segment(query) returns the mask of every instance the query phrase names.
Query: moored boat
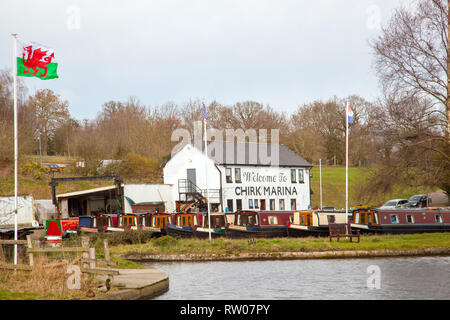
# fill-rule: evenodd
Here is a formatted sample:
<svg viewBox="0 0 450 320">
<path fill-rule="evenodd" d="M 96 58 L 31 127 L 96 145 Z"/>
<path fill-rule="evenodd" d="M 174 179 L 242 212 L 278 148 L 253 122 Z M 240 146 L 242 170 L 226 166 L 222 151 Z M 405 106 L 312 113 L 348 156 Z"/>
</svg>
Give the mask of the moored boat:
<svg viewBox="0 0 450 320">
<path fill-rule="evenodd" d="M 94 217 L 92 216 L 79 216 L 78 219 L 79 219 L 78 232 L 93 233 L 98 233 L 99 230 L 98 229 L 94 227 Z"/>
<path fill-rule="evenodd" d="M 141 218 L 139 214 L 122 214 L 118 216 L 117 220 L 117 224 L 109 225 L 111 226 L 107 225 L 105 231 L 112 232 L 122 232 L 126 230 L 130 230 L 132 227 L 136 227 L 140 226 Z"/>
<path fill-rule="evenodd" d="M 235 215 L 234 224 L 228 224 L 226 230 L 227 237 L 236 238 L 264 238 L 287 237 L 287 224 L 292 221 L 293 215 L 293 211 L 238 211 Z"/>
<path fill-rule="evenodd" d="M 384 233 L 395 234 L 418 233 L 441 232 L 450 232 L 450 210 L 447 208 L 402 208 L 400 209 L 382 209 L 354 210 L 351 227 L 360 230 L 361 233 Z"/>
<path fill-rule="evenodd" d="M 346 223 L 346 211 L 330 210 L 307 210 L 293 213 L 293 221 L 288 223 L 287 229 L 287 233 L 289 237 L 297 237 L 320 236 L 328 236 L 329 232 L 329 223 Z"/>
<path fill-rule="evenodd" d="M 211 233 L 211 237 L 217 238 L 218 237 L 222 237 L 226 235 L 226 230 L 227 222 L 226 217 L 224 213 L 211 213 L 210 219 L 211 221 L 211 228 L 209 228 L 208 223 L 208 216 L 205 214 L 202 225 L 195 225 L 193 232 L 195 237 L 204 238 L 209 238 L 209 234 Z"/>
<path fill-rule="evenodd" d="M 201 213 L 177 213 L 173 215 L 171 222 L 167 224 L 167 234 L 174 237 L 193 237 L 194 227 L 198 225 L 202 225 L 203 223 L 204 215 Z"/>
<path fill-rule="evenodd" d="M 172 215 L 168 213 L 153 213 L 146 219 L 144 224 L 142 225 L 141 229 L 145 231 L 154 232 L 156 236 L 166 235 L 167 233 L 167 225 L 171 223 L 172 221 Z"/>
</svg>

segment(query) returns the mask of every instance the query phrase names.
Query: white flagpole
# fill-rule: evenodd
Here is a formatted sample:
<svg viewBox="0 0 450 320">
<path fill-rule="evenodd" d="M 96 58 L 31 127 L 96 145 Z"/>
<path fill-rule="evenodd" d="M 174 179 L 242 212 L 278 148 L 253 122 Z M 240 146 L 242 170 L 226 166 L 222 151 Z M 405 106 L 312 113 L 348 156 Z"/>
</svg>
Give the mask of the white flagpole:
<svg viewBox="0 0 450 320">
<path fill-rule="evenodd" d="M 14 170 L 15 192 L 14 227 L 14 240 L 17 241 L 18 239 L 17 220 L 18 198 L 18 135 L 17 110 L 17 57 L 17 34 L 12 34 L 13 38 L 13 80 L 14 104 Z M 17 247 L 17 243 L 15 243 L 14 248 L 14 263 L 16 266 L 18 262 Z"/>
<path fill-rule="evenodd" d="M 348 223 L 348 101 L 346 101 L 346 120 L 345 118 L 346 124 L 346 223 Z"/>
<path fill-rule="evenodd" d="M 323 206 L 322 203 L 322 162 L 320 158 L 320 207 L 322 211 Z"/>
<path fill-rule="evenodd" d="M 211 242 L 211 227 L 210 210 L 209 195 L 208 182 L 207 163 L 208 154 L 207 149 L 207 131 L 206 127 L 207 125 L 207 121 L 205 117 L 204 118 L 204 133 L 205 153 L 205 157 L 206 155 L 205 164 L 205 179 L 206 193 L 207 207 L 208 221 L 209 239 Z"/>
</svg>

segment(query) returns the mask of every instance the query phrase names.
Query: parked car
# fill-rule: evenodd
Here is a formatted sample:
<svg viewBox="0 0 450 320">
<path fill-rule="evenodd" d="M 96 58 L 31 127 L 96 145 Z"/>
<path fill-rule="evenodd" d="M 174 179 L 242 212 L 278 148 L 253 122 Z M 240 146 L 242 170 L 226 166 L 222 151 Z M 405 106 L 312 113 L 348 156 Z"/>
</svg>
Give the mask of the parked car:
<svg viewBox="0 0 450 320">
<path fill-rule="evenodd" d="M 408 206 L 411 207 L 426 207 L 432 203 L 432 200 L 425 194 L 421 194 L 423 195 L 415 195 L 409 198 Z"/>
<path fill-rule="evenodd" d="M 391 209 L 402 208 L 407 207 L 409 202 L 408 199 L 392 199 L 383 204 L 379 209 Z"/>
</svg>

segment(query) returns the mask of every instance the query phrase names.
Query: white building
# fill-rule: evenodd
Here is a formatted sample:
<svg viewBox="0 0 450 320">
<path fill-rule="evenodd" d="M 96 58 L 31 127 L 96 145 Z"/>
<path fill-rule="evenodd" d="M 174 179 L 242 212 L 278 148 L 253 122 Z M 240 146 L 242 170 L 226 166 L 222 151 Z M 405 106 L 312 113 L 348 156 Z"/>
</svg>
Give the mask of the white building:
<svg viewBox="0 0 450 320">
<path fill-rule="evenodd" d="M 175 199 L 177 208 L 190 202 L 201 201 L 209 196 L 212 211 L 224 211 L 233 212 L 239 210 L 274 210 L 278 211 L 303 210 L 308 208 L 311 202 L 310 191 L 310 172 L 312 165 L 283 145 L 272 145 L 249 143 L 208 142 L 208 158 L 200 148 L 191 144 L 187 144 L 179 149 L 166 163 L 164 167 L 164 184 L 174 185 L 172 198 Z"/>
</svg>

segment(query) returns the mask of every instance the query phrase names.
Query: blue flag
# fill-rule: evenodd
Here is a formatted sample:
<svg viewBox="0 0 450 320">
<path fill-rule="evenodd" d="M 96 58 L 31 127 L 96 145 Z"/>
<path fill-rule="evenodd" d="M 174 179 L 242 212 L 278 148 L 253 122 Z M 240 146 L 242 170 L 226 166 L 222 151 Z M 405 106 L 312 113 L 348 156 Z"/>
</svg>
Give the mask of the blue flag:
<svg viewBox="0 0 450 320">
<path fill-rule="evenodd" d="M 205 121 L 206 121 L 208 117 L 207 112 L 207 111 L 206 107 L 204 103 L 202 103 L 203 105 L 203 117 Z"/>
</svg>

